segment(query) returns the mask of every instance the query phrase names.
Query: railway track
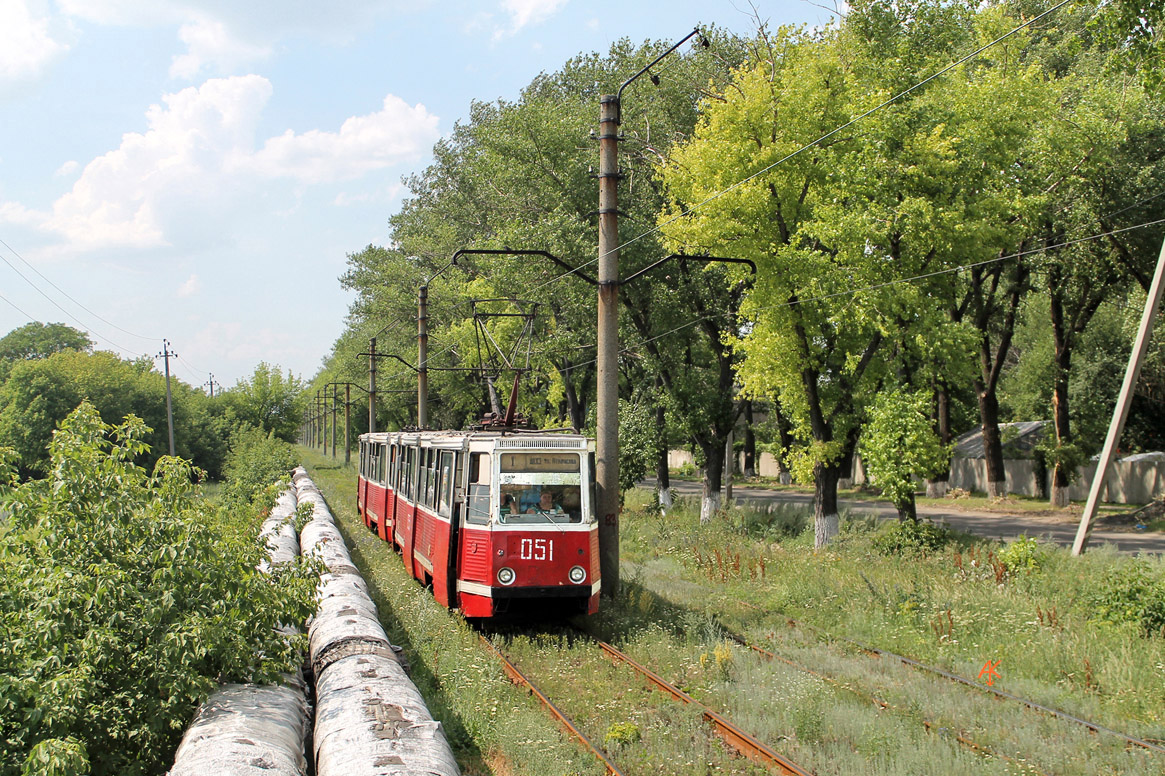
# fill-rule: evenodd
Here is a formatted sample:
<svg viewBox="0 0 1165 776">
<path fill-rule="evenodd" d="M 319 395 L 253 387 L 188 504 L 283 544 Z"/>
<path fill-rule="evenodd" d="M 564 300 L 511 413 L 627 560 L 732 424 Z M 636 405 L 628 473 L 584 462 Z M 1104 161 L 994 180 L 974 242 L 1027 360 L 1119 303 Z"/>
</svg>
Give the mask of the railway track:
<svg viewBox="0 0 1165 776">
<path fill-rule="evenodd" d="M 803 768 L 740 728 L 724 716 L 702 703 L 609 643 L 590 639 L 604 654 L 615 662 L 629 667 L 649 684 L 679 702 L 699 709 L 704 719 L 727 745 L 746 758 L 785 776 L 810 776 L 813 772 Z M 478 633 L 482 643 L 500 661 L 511 680 L 529 690 L 543 705 L 579 742 L 596 756 L 611 776 L 619 776 L 623 774 L 602 749 L 598 746 L 524 673 L 483 633 Z"/>
</svg>

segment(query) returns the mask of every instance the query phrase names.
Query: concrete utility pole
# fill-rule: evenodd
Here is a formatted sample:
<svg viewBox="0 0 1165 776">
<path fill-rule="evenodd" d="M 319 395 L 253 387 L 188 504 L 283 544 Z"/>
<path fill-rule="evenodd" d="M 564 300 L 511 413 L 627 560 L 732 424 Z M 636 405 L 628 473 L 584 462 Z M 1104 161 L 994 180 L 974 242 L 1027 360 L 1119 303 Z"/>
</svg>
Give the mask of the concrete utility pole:
<svg viewBox="0 0 1165 776">
<path fill-rule="evenodd" d="M 350 396 L 351 388 L 351 384 L 345 383 L 345 410 L 344 414 L 345 420 L 345 431 L 344 436 L 345 446 L 345 465 L 350 465 L 351 461 L 351 450 L 350 443 L 351 437 L 350 433 L 351 425 L 351 400 Z"/>
<path fill-rule="evenodd" d="M 368 421 L 369 433 L 376 433 L 376 337 L 370 338 L 369 353 L 369 386 L 368 390 L 369 398 Z"/>
<path fill-rule="evenodd" d="M 1088 498 L 1073 545 L 1072 554 L 1077 557 L 1085 551 L 1091 530 L 1091 523 L 1096 513 L 1107 472 L 1114 457 L 1126 421 L 1144 357 L 1149 345 L 1153 322 L 1159 307 L 1163 290 L 1163 277 L 1165 273 L 1165 239 L 1163 241 L 1154 276 L 1146 301 L 1140 325 L 1102 452 L 1092 481 Z"/>
<path fill-rule="evenodd" d="M 418 388 L 417 405 L 418 409 L 417 424 L 418 428 L 425 429 L 428 424 L 427 399 L 428 372 L 427 367 L 428 334 L 427 325 L 428 297 L 428 281 L 420 286 L 418 297 L 418 370 Z"/>
<path fill-rule="evenodd" d="M 169 350 L 168 340 L 164 339 L 164 345 L 163 352 L 155 356 L 155 358 L 163 358 L 166 384 L 166 401 L 168 429 L 169 455 L 175 456 L 175 449 L 174 432 L 172 406 L 172 396 L 170 380 L 169 360 L 171 356 L 177 357 L 177 354 Z"/>
<path fill-rule="evenodd" d="M 619 494 L 618 363 L 618 271 L 619 248 L 618 225 L 618 146 L 619 98 L 615 95 L 603 95 L 600 99 L 600 128 L 598 282 L 596 432 L 596 513 L 599 523 L 600 570 L 603 595 L 614 598 L 619 586 Z"/>
<path fill-rule="evenodd" d="M 332 387 L 331 408 L 332 423 L 331 434 L 331 457 L 335 460 L 337 456 L 337 435 L 338 417 L 338 392 L 337 388 L 333 383 Z"/>
<path fill-rule="evenodd" d="M 621 95 L 625 88 L 698 32 L 698 28 L 690 33 L 622 84 L 615 95 L 600 96 L 599 144 L 599 211 L 597 357 L 596 434 L 596 470 L 597 500 L 596 511 L 599 521 L 600 570 L 604 597 L 615 597 L 619 587 L 619 524 L 618 339 L 619 236 L 618 225 L 618 181 L 622 177 L 618 166 L 619 125 L 621 120 Z M 652 75 L 652 80 L 658 83 L 658 76 Z"/>
</svg>

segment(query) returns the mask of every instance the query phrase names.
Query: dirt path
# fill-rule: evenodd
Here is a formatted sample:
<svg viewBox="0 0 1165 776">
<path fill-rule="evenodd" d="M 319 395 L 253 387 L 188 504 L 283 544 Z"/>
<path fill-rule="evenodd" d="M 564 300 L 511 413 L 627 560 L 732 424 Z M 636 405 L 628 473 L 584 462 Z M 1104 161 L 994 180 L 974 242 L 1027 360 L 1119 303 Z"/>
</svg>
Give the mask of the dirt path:
<svg viewBox="0 0 1165 776">
<path fill-rule="evenodd" d="M 918 506 L 919 515 L 948 524 L 953 528 L 987 538 L 1010 540 L 1021 534 L 1047 539 L 1063 546 L 1072 546 L 1079 520 L 1070 516 L 991 512 L 927 506 Z M 1095 526 L 1091 534 L 1090 546 L 1095 547 L 1103 543 L 1114 544 L 1122 553 L 1165 553 L 1165 533 L 1141 533 Z M 781 503 L 801 505 L 812 508 L 812 493 L 733 485 L 733 494 L 738 503 L 755 502 L 760 504 Z M 889 504 L 871 500 L 839 498 L 839 509 L 875 515 L 881 518 L 897 518 L 897 511 Z M 672 492 L 685 496 L 698 496 L 702 490 L 699 482 L 672 480 Z M 654 488 L 654 479 L 644 483 Z"/>
</svg>

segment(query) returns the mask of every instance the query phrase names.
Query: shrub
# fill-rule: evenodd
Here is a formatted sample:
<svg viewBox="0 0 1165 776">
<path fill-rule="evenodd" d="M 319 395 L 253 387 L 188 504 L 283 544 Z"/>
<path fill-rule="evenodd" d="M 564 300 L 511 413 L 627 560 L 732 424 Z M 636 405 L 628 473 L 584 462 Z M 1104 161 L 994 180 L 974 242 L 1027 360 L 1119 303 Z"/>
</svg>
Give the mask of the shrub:
<svg viewBox="0 0 1165 776">
<path fill-rule="evenodd" d="M 1041 547 L 1036 539 L 1022 535 L 999 552 L 998 558 L 1012 575 L 1033 574 L 1041 570 L 1047 559 L 1047 552 Z"/>
<path fill-rule="evenodd" d="M 1089 601 L 1095 611 L 1094 622 L 1107 625 L 1131 624 L 1137 626 L 1144 635 L 1165 635 L 1165 573 L 1160 569 L 1155 569 L 1145 559 L 1137 559 L 1128 563 L 1113 567 L 1106 571 L 1094 588 Z"/>
<path fill-rule="evenodd" d="M 891 523 L 874 537 L 873 542 L 874 548 L 881 554 L 888 556 L 918 554 L 925 554 L 943 548 L 950 540 L 950 533 L 946 527 L 916 520 L 905 520 Z"/>
<path fill-rule="evenodd" d="M 0 461 L 0 526 L 0 776 L 14 776 L 25 769 L 102 774 L 144 774 L 162 771 L 195 708 L 222 681 L 277 681 L 299 663 L 300 640 L 287 639 L 274 631 L 281 622 L 303 622 L 312 610 L 314 580 L 302 565 L 282 569 L 276 582 L 256 570 L 262 551 L 255 539 L 255 514 L 218 507 L 198 496 L 192 467 L 184 460 L 163 456 L 151 475 L 135 463 L 144 449 L 145 424 L 132 416 L 119 426 L 103 424 L 94 406 L 83 402 L 53 435 L 47 479 L 15 485 Z"/>
</svg>

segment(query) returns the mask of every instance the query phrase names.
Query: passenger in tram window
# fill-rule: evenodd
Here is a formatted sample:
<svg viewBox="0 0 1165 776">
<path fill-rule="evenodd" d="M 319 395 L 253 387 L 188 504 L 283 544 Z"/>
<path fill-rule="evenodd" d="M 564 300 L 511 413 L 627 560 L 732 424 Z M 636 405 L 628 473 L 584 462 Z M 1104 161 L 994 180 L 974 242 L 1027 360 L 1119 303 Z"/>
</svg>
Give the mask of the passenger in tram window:
<svg viewBox="0 0 1165 776">
<path fill-rule="evenodd" d="M 537 510 L 543 512 L 560 513 L 563 511 L 561 505 L 555 502 L 555 495 L 548 489 L 543 489 L 540 494 L 538 506 L 527 509 L 527 513 L 533 513 Z"/>
<path fill-rule="evenodd" d="M 512 494 L 508 493 L 502 493 L 501 500 L 500 512 L 503 517 L 510 514 L 514 514 L 518 512 L 518 506 Z"/>
</svg>

